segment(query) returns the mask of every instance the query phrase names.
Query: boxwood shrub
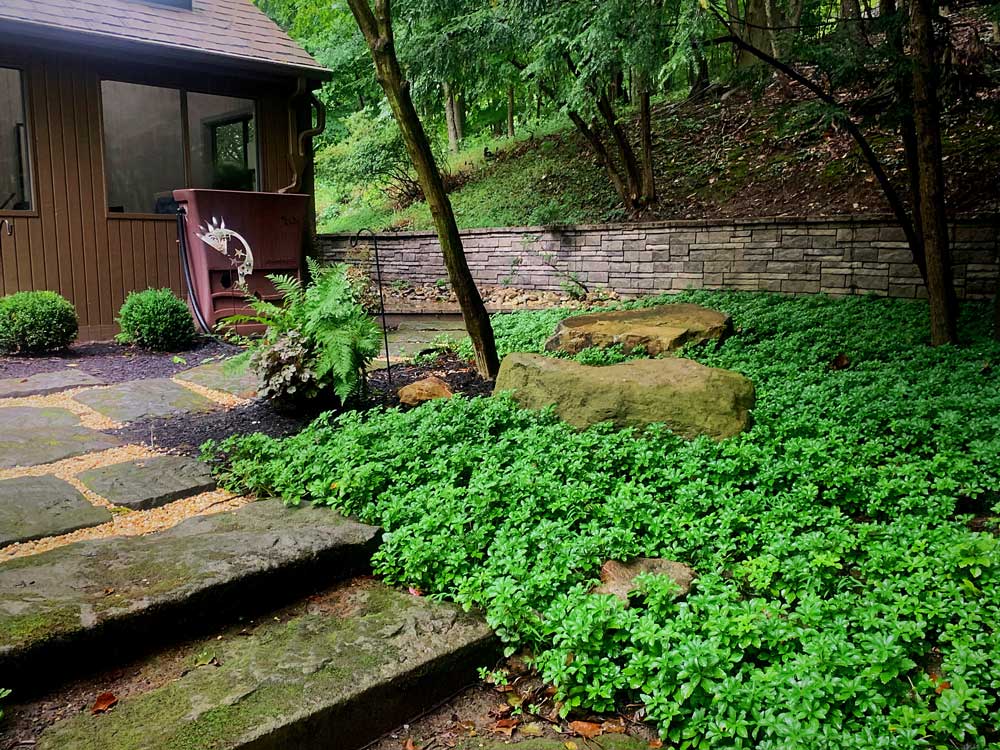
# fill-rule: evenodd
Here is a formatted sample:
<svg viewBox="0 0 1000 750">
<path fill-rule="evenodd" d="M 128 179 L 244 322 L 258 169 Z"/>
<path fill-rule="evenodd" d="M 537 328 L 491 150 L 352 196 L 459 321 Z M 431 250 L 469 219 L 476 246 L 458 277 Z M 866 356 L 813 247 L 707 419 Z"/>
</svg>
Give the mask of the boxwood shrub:
<svg viewBox="0 0 1000 750">
<path fill-rule="evenodd" d="M 36 354 L 65 348 L 74 341 L 78 333 L 78 317 L 75 309 L 69 301 L 57 293 L 50 291 L 24 291 L 0 298 L 0 352 Z"/>
<path fill-rule="evenodd" d="M 191 315 L 186 302 L 177 297 L 169 288 L 130 292 L 121 308 L 118 320 L 122 332 L 116 337 L 120 343 L 131 344 L 155 351 L 177 351 L 187 348 L 193 343 L 196 333 Z"/>
</svg>

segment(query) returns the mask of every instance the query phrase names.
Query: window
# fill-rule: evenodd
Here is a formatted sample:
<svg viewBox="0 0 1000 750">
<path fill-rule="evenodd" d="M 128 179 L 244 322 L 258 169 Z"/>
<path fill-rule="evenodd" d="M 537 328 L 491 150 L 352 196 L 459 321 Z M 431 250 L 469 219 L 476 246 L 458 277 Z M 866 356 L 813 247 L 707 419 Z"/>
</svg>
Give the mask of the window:
<svg viewBox="0 0 1000 750">
<path fill-rule="evenodd" d="M 18 69 L 0 68 L 0 211 L 32 210 L 30 151 L 26 122 L 24 93 L 21 73 Z"/>
<path fill-rule="evenodd" d="M 174 213 L 172 190 L 185 187 L 242 190 L 257 190 L 257 162 L 255 104 L 252 100 L 114 81 L 102 81 L 106 176 L 109 211 L 131 213 Z"/>
<path fill-rule="evenodd" d="M 240 190 L 253 190 L 256 185 L 257 160 L 254 112 L 254 103 L 249 100 L 214 95 L 191 93 L 188 97 L 188 119 L 191 149 L 192 183 L 194 187 Z"/>
</svg>

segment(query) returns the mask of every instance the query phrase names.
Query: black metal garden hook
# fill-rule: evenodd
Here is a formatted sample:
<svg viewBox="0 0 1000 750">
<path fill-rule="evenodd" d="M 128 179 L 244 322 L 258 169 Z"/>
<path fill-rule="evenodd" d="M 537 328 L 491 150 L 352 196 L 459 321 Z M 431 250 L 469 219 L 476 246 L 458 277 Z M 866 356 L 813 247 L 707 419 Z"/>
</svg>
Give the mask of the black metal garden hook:
<svg viewBox="0 0 1000 750">
<path fill-rule="evenodd" d="M 382 324 L 384 343 L 385 348 L 387 381 L 391 388 L 392 381 L 388 337 L 385 306 L 377 234 L 369 228 L 363 228 L 357 232 L 350 241 L 350 246 L 352 249 L 357 248 L 362 234 L 367 233 L 371 236 L 375 259 L 377 282 L 380 300 L 380 313 Z"/>
</svg>

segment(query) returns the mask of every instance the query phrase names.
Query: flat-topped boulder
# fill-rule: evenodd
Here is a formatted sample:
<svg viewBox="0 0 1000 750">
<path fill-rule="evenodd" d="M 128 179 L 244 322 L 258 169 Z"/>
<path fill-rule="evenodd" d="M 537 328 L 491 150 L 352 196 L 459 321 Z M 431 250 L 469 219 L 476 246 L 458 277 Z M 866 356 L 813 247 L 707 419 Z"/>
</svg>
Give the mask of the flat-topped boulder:
<svg viewBox="0 0 1000 750">
<path fill-rule="evenodd" d="M 582 429 L 607 420 L 619 427 L 643 427 L 655 423 L 663 423 L 672 431 L 686 439 L 706 435 L 718 440 L 735 435 L 748 428 L 755 395 L 752 383 L 739 373 L 705 366 L 691 360 L 680 358 L 637 360 L 605 367 L 585 366 L 574 361 L 526 353 L 513 353 L 504 358 L 496 382 L 496 392 L 511 391 L 516 401 L 525 408 L 539 409 L 554 405 L 556 412 L 565 422 Z"/>
<path fill-rule="evenodd" d="M 625 311 L 603 312 L 569 317 L 560 322 L 553 335 L 545 344 L 546 351 L 564 351 L 573 355 L 591 347 L 604 348 L 620 344 L 626 353 L 641 346 L 651 356 L 674 351 L 687 344 L 721 340 L 732 332 L 730 315 L 694 304 L 680 303 Z"/>
</svg>

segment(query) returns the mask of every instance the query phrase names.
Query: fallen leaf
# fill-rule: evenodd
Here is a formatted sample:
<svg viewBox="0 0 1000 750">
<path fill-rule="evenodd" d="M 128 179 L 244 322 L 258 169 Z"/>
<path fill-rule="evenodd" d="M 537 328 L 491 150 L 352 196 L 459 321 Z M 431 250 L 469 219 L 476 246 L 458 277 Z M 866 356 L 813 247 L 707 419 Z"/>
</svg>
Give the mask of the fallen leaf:
<svg viewBox="0 0 1000 750">
<path fill-rule="evenodd" d="M 520 730 L 523 735 L 530 737 L 539 737 L 543 735 L 544 731 L 541 725 L 537 723 L 529 723 L 522 726 Z"/>
<path fill-rule="evenodd" d="M 656 750 L 663 747 L 663 742 L 659 739 L 653 739 L 649 741 L 648 746 L 651 750 Z"/>
<path fill-rule="evenodd" d="M 499 719 L 495 725 L 493 731 L 499 734 L 504 734 L 509 737 L 511 737 L 515 728 L 520 724 L 520 720 L 513 718 Z"/>
<path fill-rule="evenodd" d="M 566 741 L 564 745 L 565 750 L 578 750 L 578 744 L 572 741 Z"/>
<path fill-rule="evenodd" d="M 219 662 L 214 654 L 206 650 L 207 651 L 202 651 L 196 655 L 194 663 L 196 667 L 200 667 L 210 665 L 219 666 Z"/>
<path fill-rule="evenodd" d="M 423 592 L 419 589 L 414 587 L 408 587 L 408 591 L 410 595 L 419 597 L 423 596 Z"/>
<path fill-rule="evenodd" d="M 403 750 L 416 750 L 415 744 L 412 738 L 407 738 L 403 745 Z"/>
<path fill-rule="evenodd" d="M 935 689 L 936 693 L 940 695 L 943 691 L 951 688 L 951 683 L 948 681 L 941 681 L 936 685 Z"/>
<path fill-rule="evenodd" d="M 569 723 L 569 729 L 573 732 L 586 739 L 590 739 L 599 736 L 603 733 L 602 725 L 596 723 L 583 721 L 574 721 Z"/>
<path fill-rule="evenodd" d="M 93 714 L 105 713 L 112 708 L 118 703 L 118 699 L 112 692 L 104 692 L 97 696 L 91 710 Z"/>
<path fill-rule="evenodd" d="M 620 717 L 614 720 L 606 720 L 601 726 L 605 734 L 624 734 L 626 731 L 625 721 Z"/>
</svg>

